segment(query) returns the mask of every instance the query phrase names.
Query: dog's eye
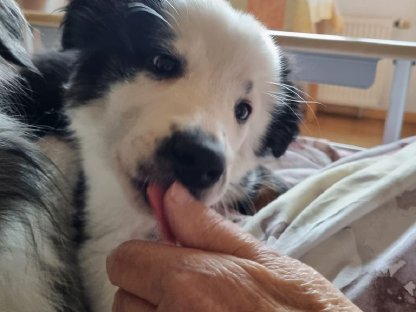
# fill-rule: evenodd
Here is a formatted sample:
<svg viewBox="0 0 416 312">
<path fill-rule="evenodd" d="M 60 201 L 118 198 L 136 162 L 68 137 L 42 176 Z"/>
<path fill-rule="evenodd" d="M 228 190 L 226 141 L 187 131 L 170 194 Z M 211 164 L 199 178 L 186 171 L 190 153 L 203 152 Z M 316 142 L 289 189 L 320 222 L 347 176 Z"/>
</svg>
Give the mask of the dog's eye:
<svg viewBox="0 0 416 312">
<path fill-rule="evenodd" d="M 250 116 L 252 112 L 252 106 L 246 101 L 240 101 L 235 107 L 235 116 L 237 120 L 239 123 L 243 123 L 247 121 Z"/>
<path fill-rule="evenodd" d="M 177 59 L 172 56 L 170 56 L 165 54 L 161 54 L 155 56 L 152 61 L 152 65 L 154 70 L 157 74 L 167 76 L 171 75 L 175 75 L 178 70 L 180 63 Z"/>
</svg>

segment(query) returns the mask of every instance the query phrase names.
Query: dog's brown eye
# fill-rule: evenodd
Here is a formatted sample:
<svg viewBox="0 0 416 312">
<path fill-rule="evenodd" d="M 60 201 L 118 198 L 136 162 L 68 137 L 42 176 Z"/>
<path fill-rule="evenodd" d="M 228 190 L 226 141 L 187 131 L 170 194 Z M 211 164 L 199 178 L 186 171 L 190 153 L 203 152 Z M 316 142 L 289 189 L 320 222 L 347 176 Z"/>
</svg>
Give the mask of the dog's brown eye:
<svg viewBox="0 0 416 312">
<path fill-rule="evenodd" d="M 235 107 L 235 116 L 237 120 L 239 123 L 243 123 L 247 121 L 250 116 L 252 112 L 252 106 L 246 101 L 240 101 Z"/>
<path fill-rule="evenodd" d="M 179 61 L 173 57 L 168 55 L 161 54 L 154 57 L 152 62 L 154 68 L 157 73 L 164 75 L 168 75 L 171 73 L 176 72 L 179 65 Z"/>
</svg>

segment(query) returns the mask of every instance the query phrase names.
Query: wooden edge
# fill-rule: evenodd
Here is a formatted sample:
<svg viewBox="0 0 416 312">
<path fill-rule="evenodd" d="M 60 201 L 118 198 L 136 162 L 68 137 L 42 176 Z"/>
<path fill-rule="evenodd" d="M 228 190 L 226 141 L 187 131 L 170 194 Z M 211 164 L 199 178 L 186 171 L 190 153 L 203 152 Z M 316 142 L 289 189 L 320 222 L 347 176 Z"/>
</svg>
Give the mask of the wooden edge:
<svg viewBox="0 0 416 312">
<path fill-rule="evenodd" d="M 371 58 L 382 58 L 403 59 L 416 60 L 416 42 L 412 42 L 389 40 L 384 40 L 360 38 L 353 38 L 340 36 L 286 32 L 280 31 L 271 31 L 270 33 L 278 43 L 284 48 L 291 50 L 302 52 L 313 52 L 331 54 L 366 57 Z"/>
<path fill-rule="evenodd" d="M 324 113 L 340 115 L 344 116 L 364 118 L 376 120 L 380 120 L 385 121 L 388 113 L 387 113 L 386 109 L 362 108 L 349 106 L 335 105 L 323 105 L 319 106 L 318 111 Z M 410 112 L 406 112 L 404 116 L 404 122 L 407 123 L 416 124 L 416 113 Z"/>
<path fill-rule="evenodd" d="M 281 46 L 288 49 L 301 52 L 313 52 L 342 55 L 355 56 L 378 58 L 382 58 L 405 59 L 416 60 L 416 42 L 409 42 L 389 40 L 363 39 L 329 35 L 298 33 L 278 31 L 270 31 L 270 33 Z M 47 13 L 30 10 L 25 10 L 24 15 L 31 25 L 47 26 L 52 27 L 59 27 L 63 18 L 64 13 Z"/>
<path fill-rule="evenodd" d="M 30 24 L 34 26 L 60 27 L 63 17 L 64 13 L 53 13 L 47 14 L 49 13 L 40 12 L 32 10 L 24 10 L 24 13 L 25 17 L 29 23 Z"/>
</svg>

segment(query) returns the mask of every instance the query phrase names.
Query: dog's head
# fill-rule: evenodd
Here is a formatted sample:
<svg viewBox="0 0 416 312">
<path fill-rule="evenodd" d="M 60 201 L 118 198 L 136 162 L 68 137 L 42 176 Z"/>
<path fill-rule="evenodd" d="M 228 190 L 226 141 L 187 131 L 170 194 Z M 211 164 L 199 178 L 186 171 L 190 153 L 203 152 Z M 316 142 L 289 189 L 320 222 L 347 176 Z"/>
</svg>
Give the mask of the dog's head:
<svg viewBox="0 0 416 312">
<path fill-rule="evenodd" d="M 248 172 L 257 166 L 261 157 L 268 155 L 281 156 L 298 131 L 297 103 L 287 77 L 288 73 L 287 65 L 279 50 L 263 26 L 251 16 L 234 10 L 225 0 L 162 0 L 158 1 L 112 0 L 73 0 L 68 7 L 64 23 L 63 48 L 80 50 L 79 61 L 68 90 L 69 107 L 68 111 L 85 152 L 104 159 L 126 181 L 141 194 L 148 182 L 155 182 L 166 186 L 176 179 L 207 204 L 217 203 L 228 192 L 232 198 L 233 186 L 239 185 Z"/>
</svg>

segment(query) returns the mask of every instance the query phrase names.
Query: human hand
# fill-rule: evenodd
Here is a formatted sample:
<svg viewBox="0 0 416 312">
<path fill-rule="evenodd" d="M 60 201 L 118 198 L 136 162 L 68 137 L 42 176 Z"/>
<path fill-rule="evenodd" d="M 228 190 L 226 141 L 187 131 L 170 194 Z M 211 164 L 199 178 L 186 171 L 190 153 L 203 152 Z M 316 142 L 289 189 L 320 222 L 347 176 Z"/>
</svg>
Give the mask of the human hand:
<svg viewBox="0 0 416 312">
<path fill-rule="evenodd" d="M 208 209 L 189 195 L 190 194 L 176 182 L 164 195 L 164 214 L 171 234 L 182 247 L 160 243 L 133 241 L 124 243 L 109 256 L 107 263 L 108 274 L 112 283 L 120 288 L 115 296 L 113 312 L 164 312 L 253 311 L 263 312 L 274 311 L 361 311 L 340 292 L 318 273 L 311 268 L 291 258 L 278 255 L 231 223 L 225 220 L 212 209 Z"/>
</svg>

